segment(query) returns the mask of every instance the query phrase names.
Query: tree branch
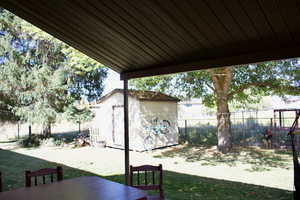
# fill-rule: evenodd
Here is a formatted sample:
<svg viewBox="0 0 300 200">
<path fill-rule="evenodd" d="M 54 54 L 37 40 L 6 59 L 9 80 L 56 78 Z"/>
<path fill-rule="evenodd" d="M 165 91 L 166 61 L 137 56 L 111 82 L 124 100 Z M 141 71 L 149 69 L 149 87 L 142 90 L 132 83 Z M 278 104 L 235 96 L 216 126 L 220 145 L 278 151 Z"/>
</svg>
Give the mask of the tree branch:
<svg viewBox="0 0 300 200">
<path fill-rule="evenodd" d="M 210 85 L 211 84 L 206 83 L 205 85 L 209 88 L 214 92 L 215 92 L 215 88 Z"/>
<path fill-rule="evenodd" d="M 283 89 L 291 91 L 300 92 L 300 88 L 299 88 L 292 86 L 287 86 L 279 85 L 281 86 L 275 85 L 274 86 L 274 82 L 251 82 L 253 83 L 248 83 L 240 86 L 237 90 L 233 91 L 228 94 L 228 97 L 231 98 L 236 94 L 240 93 L 249 88 L 253 86 L 260 87 L 268 87 L 276 89 Z"/>
</svg>

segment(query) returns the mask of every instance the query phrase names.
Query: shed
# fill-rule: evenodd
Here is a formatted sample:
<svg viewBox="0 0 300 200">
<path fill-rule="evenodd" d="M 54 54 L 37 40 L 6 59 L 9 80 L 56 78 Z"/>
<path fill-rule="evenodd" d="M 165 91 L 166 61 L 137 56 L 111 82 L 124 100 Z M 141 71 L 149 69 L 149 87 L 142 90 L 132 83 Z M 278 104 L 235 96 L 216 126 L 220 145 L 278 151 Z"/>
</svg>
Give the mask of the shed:
<svg viewBox="0 0 300 200">
<path fill-rule="evenodd" d="M 128 90 L 129 100 L 129 113 L 130 135 L 131 139 L 129 149 L 134 150 L 141 151 L 170 146 L 178 144 L 177 106 L 178 99 L 159 92 L 146 91 L 132 90 Z M 124 148 L 124 106 L 123 89 L 116 89 L 103 97 L 91 106 L 91 108 L 95 114 L 95 117 L 93 123 L 93 128 L 99 129 L 100 135 L 97 140 L 105 141 L 107 146 L 120 148 Z"/>
</svg>

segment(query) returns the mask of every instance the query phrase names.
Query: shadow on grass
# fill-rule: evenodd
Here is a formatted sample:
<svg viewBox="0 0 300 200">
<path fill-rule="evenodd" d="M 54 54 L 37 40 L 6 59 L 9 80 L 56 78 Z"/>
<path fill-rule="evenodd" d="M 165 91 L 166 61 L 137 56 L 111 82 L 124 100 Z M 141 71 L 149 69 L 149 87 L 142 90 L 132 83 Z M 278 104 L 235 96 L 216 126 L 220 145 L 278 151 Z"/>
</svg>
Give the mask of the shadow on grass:
<svg viewBox="0 0 300 200">
<path fill-rule="evenodd" d="M 55 163 L 44 160 L 37 158 L 6 150 L 0 150 L 0 170 L 2 173 L 2 175 L 4 190 L 10 190 L 26 186 L 25 185 L 25 176 L 24 174 L 25 170 L 36 170 L 42 168 L 55 167 L 60 164 Z M 73 168 L 63 165 L 64 172 L 64 178 L 67 179 L 82 176 L 95 176 L 95 174 L 85 171 L 78 169 Z"/>
<path fill-rule="evenodd" d="M 269 200 L 288 200 L 292 199 L 292 192 L 284 190 L 271 188 L 236 182 L 221 180 L 190 175 L 169 171 L 164 171 L 164 186 L 166 198 L 169 200 L 231 200 L 256 200 L 260 199 Z M 123 175 L 115 175 L 106 177 L 111 180 L 118 182 L 122 182 Z"/>
<path fill-rule="evenodd" d="M 287 200 L 292 199 L 292 192 L 284 190 L 264 187 L 241 183 L 202 177 L 178 173 L 169 171 L 164 171 L 164 186 L 167 199 L 172 200 L 196 200 L 200 199 L 211 200 L 241 200 L 239 199 L 248 200 L 256 200 L 258 199 L 271 200 L 275 199 L 280 200 Z M 82 170 L 55 163 L 29 156 L 5 150 L 0 150 L 0 170 L 3 174 L 4 190 L 12 190 L 20 187 L 24 187 L 24 171 L 28 169 L 33 170 L 46 167 L 54 167 L 58 165 L 62 165 L 64 169 L 64 179 L 74 178 L 81 176 L 99 176 L 99 175 Z M 104 178 L 117 182 L 124 183 L 124 175 L 115 175 L 111 176 L 105 176 Z"/>
<path fill-rule="evenodd" d="M 231 152 L 227 154 L 223 154 L 217 151 L 216 146 L 192 145 L 182 145 L 169 150 L 165 151 L 158 155 L 154 156 L 158 158 L 169 157 L 180 157 L 184 158 L 188 162 L 194 162 L 201 161 L 201 165 L 207 165 L 214 166 L 222 164 L 225 164 L 229 166 L 235 166 L 239 163 L 245 164 L 249 164 L 250 168 L 245 170 L 254 172 L 263 171 L 268 171 L 272 168 L 278 168 L 289 169 L 290 165 L 289 164 L 292 159 L 290 152 L 281 153 L 275 152 L 271 150 L 266 150 L 258 148 L 247 148 L 235 147 Z"/>
</svg>

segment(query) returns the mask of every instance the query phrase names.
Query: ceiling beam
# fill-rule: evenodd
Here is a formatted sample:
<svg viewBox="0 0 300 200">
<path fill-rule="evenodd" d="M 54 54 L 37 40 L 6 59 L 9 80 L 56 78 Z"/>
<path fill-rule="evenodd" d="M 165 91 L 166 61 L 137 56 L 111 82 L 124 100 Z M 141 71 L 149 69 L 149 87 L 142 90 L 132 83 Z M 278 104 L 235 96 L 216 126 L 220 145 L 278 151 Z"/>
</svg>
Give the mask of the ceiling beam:
<svg viewBox="0 0 300 200">
<path fill-rule="evenodd" d="M 163 66 L 152 66 L 147 68 L 134 71 L 129 71 L 121 73 L 121 80 L 145 77 L 149 76 L 164 75 L 174 73 L 185 72 L 189 71 L 202 70 L 219 67 L 241 65 L 269 61 L 276 60 L 293 58 L 300 57 L 300 46 L 297 45 L 292 47 L 284 48 L 273 49 L 268 51 L 261 51 L 240 55 L 228 57 L 221 57 L 206 59 L 204 59 L 194 62 L 178 64 Z"/>
</svg>

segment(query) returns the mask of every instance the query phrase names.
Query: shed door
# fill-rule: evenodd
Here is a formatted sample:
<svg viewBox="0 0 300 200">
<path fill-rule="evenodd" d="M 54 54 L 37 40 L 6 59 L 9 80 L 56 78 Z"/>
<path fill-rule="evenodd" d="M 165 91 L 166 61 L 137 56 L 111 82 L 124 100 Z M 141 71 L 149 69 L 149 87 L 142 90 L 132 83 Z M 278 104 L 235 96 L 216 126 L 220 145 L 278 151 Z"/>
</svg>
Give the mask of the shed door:
<svg viewBox="0 0 300 200">
<path fill-rule="evenodd" d="M 113 141 L 115 145 L 124 146 L 124 110 L 123 106 L 113 106 Z"/>
</svg>

